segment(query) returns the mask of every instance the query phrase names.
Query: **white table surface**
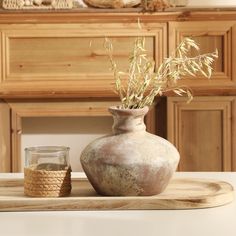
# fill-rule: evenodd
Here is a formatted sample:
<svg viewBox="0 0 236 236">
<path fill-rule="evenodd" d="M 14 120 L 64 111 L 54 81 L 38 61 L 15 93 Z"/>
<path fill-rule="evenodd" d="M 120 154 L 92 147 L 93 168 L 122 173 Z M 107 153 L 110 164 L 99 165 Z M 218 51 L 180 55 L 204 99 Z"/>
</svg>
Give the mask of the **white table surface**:
<svg viewBox="0 0 236 236">
<path fill-rule="evenodd" d="M 103 211 L 71 211 L 49 212 L 0 212 L 0 236 L 127 236 L 209 236 L 236 236 L 236 199 L 233 202 L 227 205 L 215 208 L 188 210 L 155 210 Z M 223 180 L 232 184 L 236 190 L 236 172 L 220 173 L 213 172 L 193 173 L 176 173 L 176 177 L 180 177 L 207 178 Z M 0 174 L 0 178 L 19 177 L 23 175 L 15 174 Z"/>
</svg>

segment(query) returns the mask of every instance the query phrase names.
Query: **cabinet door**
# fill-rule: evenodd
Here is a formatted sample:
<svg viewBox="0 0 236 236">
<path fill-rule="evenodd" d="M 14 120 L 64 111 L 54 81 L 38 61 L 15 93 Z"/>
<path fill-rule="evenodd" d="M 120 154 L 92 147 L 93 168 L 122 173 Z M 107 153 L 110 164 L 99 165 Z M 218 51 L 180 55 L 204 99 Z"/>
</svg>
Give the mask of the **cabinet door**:
<svg viewBox="0 0 236 236">
<path fill-rule="evenodd" d="M 171 22 L 169 29 L 169 49 L 170 53 L 174 51 L 177 46 L 181 41 L 185 37 L 191 37 L 199 44 L 200 48 L 200 53 L 204 53 L 213 52 L 218 48 L 219 55 L 218 60 L 217 58 L 213 65 L 214 71 L 211 79 L 207 79 L 200 75 L 199 75 L 197 79 L 186 77 L 179 84 L 190 85 L 191 83 L 191 87 L 207 87 L 211 88 L 216 87 L 227 87 L 231 89 L 236 88 L 236 81 L 235 72 L 233 66 L 235 60 L 236 54 L 235 46 L 236 36 L 236 22 L 229 21 L 209 22 L 203 21 L 205 22 Z M 190 56 L 196 56 L 197 54 L 196 50 L 190 51 Z"/>
<path fill-rule="evenodd" d="M 236 97 L 195 97 L 193 101 L 188 105 L 185 98 L 175 97 L 170 97 L 168 100 L 168 139 L 176 146 L 180 153 L 181 159 L 179 166 L 179 171 L 230 171 L 234 169 L 235 161 L 235 148 L 232 146 L 235 139 L 235 105 Z"/>
<path fill-rule="evenodd" d="M 166 39 L 166 23 L 146 23 L 141 30 L 138 28 L 137 23 L 107 23 L 100 24 L 96 23 L 64 24 L 58 24 L 0 25 L 1 40 L 0 40 L 2 53 L 1 54 L 1 63 L 2 71 L 0 79 L 0 96 L 39 96 L 43 97 L 48 96 L 75 96 L 86 97 L 94 96 L 98 97 L 111 96 L 115 96 L 114 91 L 114 80 L 106 50 L 104 48 L 104 41 L 105 37 L 109 37 L 113 43 L 113 54 L 119 70 L 124 71 L 128 69 L 129 56 L 132 49 L 135 38 L 141 35 L 146 37 L 146 46 L 149 56 L 154 58 L 159 64 L 166 55 L 167 48 Z"/>
</svg>

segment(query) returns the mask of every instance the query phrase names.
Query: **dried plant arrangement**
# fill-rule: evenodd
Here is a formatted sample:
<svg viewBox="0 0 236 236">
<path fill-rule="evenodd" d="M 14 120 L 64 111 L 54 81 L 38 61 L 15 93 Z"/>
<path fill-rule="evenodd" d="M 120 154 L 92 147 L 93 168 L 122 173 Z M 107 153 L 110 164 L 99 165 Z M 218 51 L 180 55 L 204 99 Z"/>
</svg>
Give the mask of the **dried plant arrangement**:
<svg viewBox="0 0 236 236">
<path fill-rule="evenodd" d="M 134 109 L 141 108 L 152 105 L 153 102 L 156 96 L 160 96 L 169 91 L 172 91 L 179 96 L 187 95 L 189 101 L 191 101 L 193 96 L 191 90 L 185 86 L 179 87 L 176 82 L 181 79 L 181 77 L 186 75 L 195 76 L 201 74 L 205 77 L 210 78 L 212 74 L 212 64 L 218 56 L 218 50 L 212 53 L 200 54 L 199 52 L 200 48 L 194 40 L 188 37 L 183 39 L 183 40 L 176 49 L 169 57 L 164 59 L 163 63 L 157 68 L 153 59 L 149 57 L 145 45 L 145 37 L 139 37 L 135 39 L 134 46 L 129 58 L 129 67 L 127 72 L 119 71 L 116 63 L 113 58 L 113 45 L 110 39 L 106 38 L 104 44 L 106 50 L 111 64 L 111 69 L 113 72 L 115 80 L 115 89 L 122 103 L 122 108 L 127 109 Z M 189 52 L 192 50 L 198 51 L 198 55 L 193 57 L 189 57 Z"/>
</svg>

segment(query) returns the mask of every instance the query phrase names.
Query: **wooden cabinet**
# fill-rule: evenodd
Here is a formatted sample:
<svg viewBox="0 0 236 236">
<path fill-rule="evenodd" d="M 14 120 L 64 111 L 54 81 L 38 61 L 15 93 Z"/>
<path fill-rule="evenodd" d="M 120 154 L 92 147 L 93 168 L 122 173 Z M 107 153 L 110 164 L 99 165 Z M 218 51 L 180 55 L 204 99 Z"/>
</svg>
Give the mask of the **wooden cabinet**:
<svg viewBox="0 0 236 236">
<path fill-rule="evenodd" d="M 219 52 L 219 58 L 215 63 L 212 79 L 208 80 L 200 75 L 195 78 L 186 77 L 179 81 L 179 85 L 184 85 L 193 89 L 195 97 L 192 103 L 186 105 L 186 98 L 170 97 L 158 100 L 146 119 L 147 129 L 168 139 L 176 145 L 181 154 L 180 171 L 236 171 L 236 123 L 235 119 L 236 107 L 236 17 L 235 12 L 219 12 L 213 11 L 207 12 L 167 12 L 148 14 L 133 12 L 86 13 L 76 12 L 54 12 L 23 13 L 10 12 L 0 13 L 0 172 L 20 171 L 21 126 L 23 117 L 83 116 L 85 114 L 93 116 L 107 115 L 105 109 L 110 104 L 112 99 L 116 100 L 116 95 L 113 91 L 114 80 L 106 53 L 103 46 L 104 38 L 108 37 L 112 40 L 114 48 L 114 57 L 120 70 L 126 70 L 128 59 L 134 40 L 137 36 L 145 36 L 148 54 L 159 64 L 166 56 L 171 54 L 183 37 L 191 36 L 200 44 L 201 53 L 212 52 L 217 48 Z M 138 28 L 137 21 L 139 17 L 143 29 Z M 197 55 L 192 50 L 191 55 Z"/>
<path fill-rule="evenodd" d="M 186 99 L 177 97 L 171 97 L 167 99 L 168 101 L 168 110 L 167 114 L 168 118 L 168 139 L 175 144 L 180 153 L 181 157 L 179 168 L 180 171 L 230 171 L 235 170 L 235 165 L 236 155 L 234 147 L 235 135 L 236 125 L 235 127 L 236 101 L 236 97 L 195 97 L 193 101 L 189 104 L 186 103 Z"/>
</svg>

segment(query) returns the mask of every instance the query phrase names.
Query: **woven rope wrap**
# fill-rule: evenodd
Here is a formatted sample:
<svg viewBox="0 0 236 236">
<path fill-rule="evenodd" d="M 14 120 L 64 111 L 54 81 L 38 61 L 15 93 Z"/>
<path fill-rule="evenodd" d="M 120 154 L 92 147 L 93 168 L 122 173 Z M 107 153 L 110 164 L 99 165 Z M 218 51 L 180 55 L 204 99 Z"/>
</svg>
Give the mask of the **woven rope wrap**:
<svg viewBox="0 0 236 236">
<path fill-rule="evenodd" d="M 24 191 L 25 195 L 35 197 L 57 197 L 68 196 L 71 192 L 71 168 L 69 167 L 65 170 L 54 171 L 42 170 L 35 170 L 35 168 L 25 168 L 24 171 Z"/>
<path fill-rule="evenodd" d="M 52 0 L 51 4 L 47 5 L 45 5 L 42 3 L 40 4 L 39 2 L 41 1 L 31 0 L 26 0 L 28 1 L 22 0 L 3 0 L 2 7 L 5 9 L 71 9 L 73 6 L 73 0 Z"/>
</svg>

